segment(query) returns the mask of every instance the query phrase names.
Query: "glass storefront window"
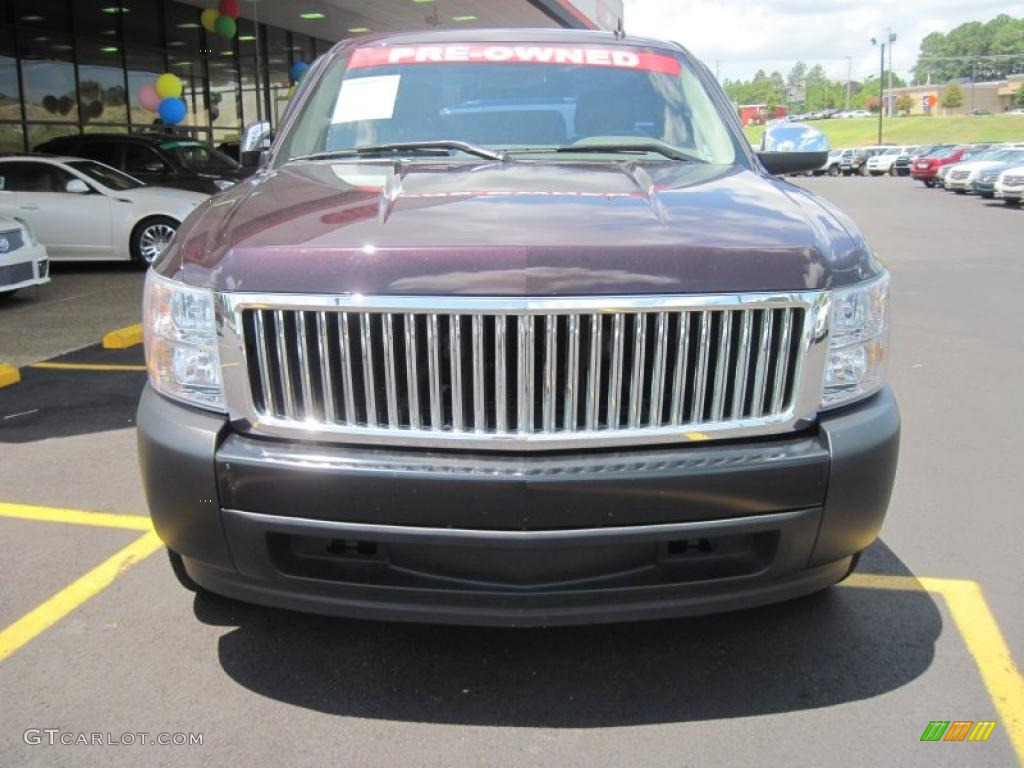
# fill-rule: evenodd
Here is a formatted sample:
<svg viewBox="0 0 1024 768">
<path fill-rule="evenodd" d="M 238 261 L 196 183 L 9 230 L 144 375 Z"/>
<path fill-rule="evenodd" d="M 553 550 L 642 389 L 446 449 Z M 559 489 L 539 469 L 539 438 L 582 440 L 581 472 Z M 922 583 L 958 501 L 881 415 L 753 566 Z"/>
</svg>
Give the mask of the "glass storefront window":
<svg viewBox="0 0 1024 768">
<path fill-rule="evenodd" d="M 27 127 L 27 143 L 30 151 L 42 144 L 53 139 L 63 136 L 70 135 L 77 135 L 79 132 L 77 125 L 48 124 L 29 124 Z"/>
<path fill-rule="evenodd" d="M 124 39 L 122 33 L 122 14 L 118 12 L 121 7 L 116 0 L 72 0 L 74 27 L 75 34 L 80 38 L 87 38 L 108 42 L 113 45 Z"/>
<path fill-rule="evenodd" d="M 153 50 L 130 47 L 126 51 L 125 59 L 128 71 L 128 97 L 130 108 L 130 121 L 132 126 L 138 128 L 156 125 L 160 122 L 157 113 L 145 109 L 138 101 L 138 93 L 144 86 L 153 84 L 159 75 L 166 71 L 166 65 L 163 54 Z"/>
<path fill-rule="evenodd" d="M 26 112 L 29 121 L 77 123 L 79 119 L 74 67 L 72 53 L 74 49 L 70 38 L 51 34 L 32 38 L 27 45 L 22 45 L 22 72 L 25 92 Z"/>
<path fill-rule="evenodd" d="M 0 151 L 21 151 L 23 147 L 23 131 L 20 124 L 22 117 L 21 111 L 20 90 L 15 47 L 13 37 L 9 31 L 0 31 L 0 122 L 15 121 L 18 125 L 0 124 Z"/>
<path fill-rule="evenodd" d="M 240 19 L 238 31 L 239 65 L 242 90 L 242 122 L 246 124 L 262 119 L 264 112 L 264 105 L 260 99 L 257 78 L 257 41 L 255 25 L 251 21 Z"/>
<path fill-rule="evenodd" d="M 275 27 L 266 27 L 266 38 L 268 85 L 270 95 L 271 111 L 270 119 L 274 128 L 280 124 L 280 118 L 288 104 L 288 93 L 291 86 L 290 71 L 290 63 L 288 33 Z"/>
<path fill-rule="evenodd" d="M 80 98 L 82 123 L 127 123 L 127 97 L 124 78 L 123 54 L 119 46 L 100 43 L 80 42 L 77 48 Z"/>
<path fill-rule="evenodd" d="M 35 30 L 60 33 L 69 31 L 69 20 L 68 11 L 70 4 L 67 0 L 17 0 L 14 10 L 15 14 L 14 23 L 30 31 Z"/>
</svg>

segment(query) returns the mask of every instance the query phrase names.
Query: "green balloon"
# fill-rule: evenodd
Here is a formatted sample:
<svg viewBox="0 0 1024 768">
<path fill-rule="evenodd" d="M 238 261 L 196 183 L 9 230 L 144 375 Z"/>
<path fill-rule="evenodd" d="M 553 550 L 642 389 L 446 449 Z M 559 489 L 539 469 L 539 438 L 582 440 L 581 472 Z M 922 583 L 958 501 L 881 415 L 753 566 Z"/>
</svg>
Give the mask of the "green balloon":
<svg viewBox="0 0 1024 768">
<path fill-rule="evenodd" d="M 215 25 L 215 30 L 218 35 L 226 39 L 232 39 L 235 35 L 237 31 L 237 25 L 235 20 L 229 16 L 223 14 L 217 18 Z"/>
</svg>

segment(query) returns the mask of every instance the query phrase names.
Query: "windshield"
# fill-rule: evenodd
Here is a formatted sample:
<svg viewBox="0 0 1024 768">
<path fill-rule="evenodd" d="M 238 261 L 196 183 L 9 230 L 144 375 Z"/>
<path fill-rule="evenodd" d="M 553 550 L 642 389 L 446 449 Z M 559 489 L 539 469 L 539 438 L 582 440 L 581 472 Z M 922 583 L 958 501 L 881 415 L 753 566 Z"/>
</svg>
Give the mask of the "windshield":
<svg viewBox="0 0 1024 768">
<path fill-rule="evenodd" d="M 110 189 L 117 191 L 124 191 L 144 187 L 144 183 L 113 168 L 94 161 L 84 160 L 75 160 L 67 163 L 68 166 Z"/>
<path fill-rule="evenodd" d="M 457 140 L 492 150 L 533 150 L 579 144 L 640 145 L 660 142 L 692 159 L 719 164 L 733 164 L 738 153 L 733 137 L 705 89 L 684 58 L 670 53 L 600 46 L 573 47 L 537 45 L 451 44 L 428 46 L 356 49 L 349 59 L 331 63 L 295 125 L 282 140 L 281 159 L 383 144 Z M 664 160 L 664 156 L 651 153 L 651 159 Z"/>
<path fill-rule="evenodd" d="M 234 171 L 241 167 L 235 161 L 220 151 L 212 149 L 198 142 L 170 142 L 161 145 L 161 148 L 173 154 L 181 166 L 187 170 L 202 173 L 217 173 Z"/>
</svg>

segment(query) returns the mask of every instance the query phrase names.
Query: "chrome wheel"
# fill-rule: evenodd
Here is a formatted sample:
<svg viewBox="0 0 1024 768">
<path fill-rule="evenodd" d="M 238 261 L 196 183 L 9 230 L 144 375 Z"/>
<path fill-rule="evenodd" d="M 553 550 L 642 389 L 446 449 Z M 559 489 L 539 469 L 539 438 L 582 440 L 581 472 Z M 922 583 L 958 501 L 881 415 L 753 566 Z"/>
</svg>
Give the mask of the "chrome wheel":
<svg viewBox="0 0 1024 768">
<path fill-rule="evenodd" d="M 139 254 L 146 263 L 151 264 L 159 258 L 169 245 L 176 231 L 175 227 L 165 223 L 154 223 L 145 227 L 139 235 L 138 248 Z"/>
</svg>

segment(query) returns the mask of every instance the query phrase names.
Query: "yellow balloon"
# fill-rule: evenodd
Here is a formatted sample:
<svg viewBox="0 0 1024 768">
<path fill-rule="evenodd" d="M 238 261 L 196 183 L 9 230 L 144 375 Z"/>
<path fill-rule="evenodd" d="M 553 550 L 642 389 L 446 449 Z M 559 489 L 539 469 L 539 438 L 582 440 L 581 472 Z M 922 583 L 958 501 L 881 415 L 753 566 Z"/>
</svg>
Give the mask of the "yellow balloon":
<svg viewBox="0 0 1024 768">
<path fill-rule="evenodd" d="M 161 99 L 170 98 L 180 98 L 183 91 L 183 84 L 179 77 L 170 73 L 165 73 L 157 78 L 155 85 L 156 90 Z"/>
<path fill-rule="evenodd" d="M 219 18 L 220 14 L 218 10 L 214 8 L 208 8 L 201 13 L 201 25 L 209 32 L 214 32 L 217 19 Z"/>
</svg>

